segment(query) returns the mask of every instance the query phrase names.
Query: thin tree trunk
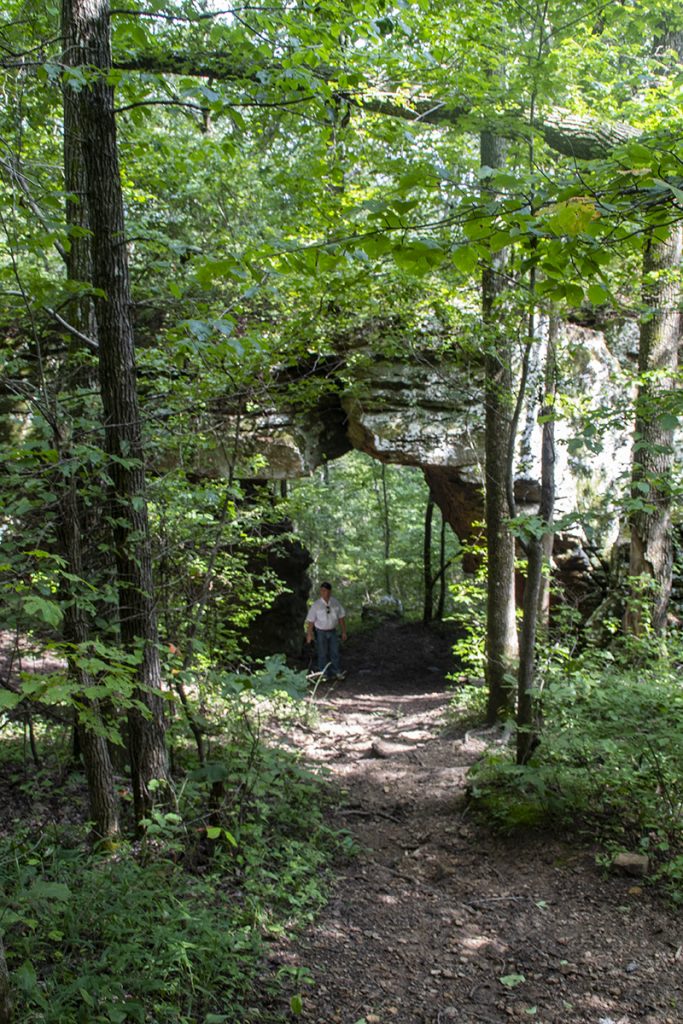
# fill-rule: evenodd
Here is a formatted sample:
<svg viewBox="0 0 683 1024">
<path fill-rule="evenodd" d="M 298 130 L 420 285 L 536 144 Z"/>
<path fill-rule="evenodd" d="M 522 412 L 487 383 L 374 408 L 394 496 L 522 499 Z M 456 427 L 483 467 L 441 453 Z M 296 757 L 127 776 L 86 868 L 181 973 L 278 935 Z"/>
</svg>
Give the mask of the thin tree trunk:
<svg viewBox="0 0 683 1024">
<path fill-rule="evenodd" d="M 119 833 L 119 803 L 116 795 L 113 770 L 98 704 L 85 696 L 95 681 L 83 667 L 78 656 L 89 639 L 88 625 L 79 606 L 78 595 L 72 591 L 69 601 L 65 602 L 64 625 L 64 639 L 76 649 L 69 659 L 69 670 L 78 683 L 78 701 L 85 714 L 85 723 L 77 725 L 79 746 L 87 779 L 91 818 L 96 836 L 101 839 L 110 839 Z M 79 504 L 74 479 L 65 475 L 59 507 L 59 532 L 62 547 L 69 572 L 79 579 L 83 577 L 83 569 L 81 549 Z M 78 582 L 71 582 L 72 587 L 78 587 Z"/>
<path fill-rule="evenodd" d="M 149 784 L 153 779 L 168 780 L 160 669 L 140 417 L 137 388 L 129 274 L 125 236 L 125 221 L 119 170 L 113 91 L 106 78 L 111 67 L 109 6 L 107 0 L 72 0 L 69 15 L 77 50 L 77 61 L 89 78 L 88 85 L 80 89 L 78 107 L 92 245 L 93 284 L 101 294 L 96 300 L 99 348 L 99 379 L 113 488 L 111 514 L 113 519 L 119 596 L 120 629 L 123 644 L 140 658 L 135 696 L 138 706 L 129 711 L 129 737 L 135 814 L 138 821 L 148 813 L 152 799 Z"/>
<path fill-rule="evenodd" d="M 389 515 L 389 504 L 386 477 L 386 464 L 380 463 L 380 485 L 378 488 L 376 476 L 375 479 L 375 491 L 377 496 L 383 536 L 385 589 L 387 594 L 391 596 L 392 590 L 391 576 L 389 564 L 391 549 L 391 533 Z"/>
<path fill-rule="evenodd" d="M 66 222 L 70 230 L 69 245 L 64 255 L 69 281 L 83 285 L 84 292 L 76 295 L 68 309 L 69 319 L 81 334 L 91 338 L 96 344 L 97 332 L 94 302 L 88 286 L 92 283 L 92 267 L 90 227 L 87 197 L 87 185 L 82 148 L 83 134 L 81 125 L 78 93 L 65 81 L 62 91 L 63 103 L 64 138 L 63 147 L 66 202 L 65 210 Z M 62 0 L 61 24 L 64 51 L 63 60 L 65 67 L 73 66 L 80 59 L 72 8 L 72 0 Z"/>
<path fill-rule="evenodd" d="M 672 585 L 673 553 L 670 482 L 674 463 L 673 430 L 665 418 L 667 403 L 675 386 L 679 349 L 683 333 L 680 272 L 683 249 L 683 229 L 679 223 L 673 226 L 669 237 L 662 241 L 650 234 L 645 247 L 643 259 L 643 313 L 640 324 L 639 357 L 640 382 L 637 399 L 632 472 L 632 498 L 646 506 L 631 513 L 630 574 L 632 578 L 650 578 L 653 583 L 653 592 L 639 594 L 639 584 L 634 582 L 635 597 L 626 612 L 624 623 L 626 630 L 637 634 L 642 630 L 645 609 L 655 632 L 665 630 Z M 683 62 L 683 30 L 671 31 L 664 26 L 654 48 L 677 52 L 679 64 Z"/>
<path fill-rule="evenodd" d="M 517 718 L 517 764 L 526 764 L 536 744 L 534 704 L 534 689 L 536 682 L 536 641 L 540 609 L 542 604 L 543 574 L 547 547 L 546 538 L 552 535 L 552 525 L 555 495 L 555 445 L 553 416 L 556 372 L 556 322 L 552 321 L 550 328 L 546 364 L 544 405 L 541 410 L 542 424 L 541 468 L 541 496 L 538 515 L 545 527 L 544 533 L 534 533 L 527 543 L 527 576 L 523 604 L 523 618 L 520 641 L 520 655 L 518 677 Z"/>
<path fill-rule="evenodd" d="M 423 570 L 424 590 L 423 623 L 427 624 L 432 621 L 433 611 L 433 582 L 431 568 L 432 526 L 435 501 L 432 492 L 430 491 L 425 512 L 423 548 Z"/>
<path fill-rule="evenodd" d="M 644 301 L 646 309 L 640 327 L 639 367 L 640 381 L 637 399 L 632 472 L 632 498 L 643 506 L 630 516 L 630 575 L 635 578 L 646 577 L 654 582 L 653 592 L 640 594 L 638 582 L 634 583 L 635 598 L 630 604 L 625 617 L 626 630 L 638 634 L 643 626 L 643 612 L 649 606 L 649 617 L 655 632 L 665 629 L 672 584 L 673 554 L 670 482 L 674 463 L 673 430 L 663 418 L 671 392 L 675 386 L 682 322 L 678 276 L 681 263 L 683 233 L 679 225 L 665 242 L 648 239 L 644 256 Z"/>
<path fill-rule="evenodd" d="M 510 347 L 501 333 L 496 331 L 497 306 L 504 284 L 505 255 L 501 251 L 482 274 L 482 308 L 484 324 L 491 336 L 487 339 L 485 363 L 485 512 L 488 565 L 487 592 L 487 649 L 486 677 L 488 689 L 487 720 L 492 724 L 512 709 L 512 690 L 510 675 L 514 670 L 517 654 L 514 583 L 514 540 L 507 525 L 508 507 L 507 498 L 508 452 L 511 417 L 511 396 L 512 374 Z M 481 165 L 493 168 L 503 166 L 505 158 L 505 143 L 488 132 L 481 135 Z"/>
<path fill-rule="evenodd" d="M 441 516 L 439 545 L 439 596 L 435 618 L 439 621 L 442 621 L 444 615 L 446 591 L 446 568 L 447 568 L 445 555 L 446 551 L 446 523 L 442 513 Z"/>
</svg>

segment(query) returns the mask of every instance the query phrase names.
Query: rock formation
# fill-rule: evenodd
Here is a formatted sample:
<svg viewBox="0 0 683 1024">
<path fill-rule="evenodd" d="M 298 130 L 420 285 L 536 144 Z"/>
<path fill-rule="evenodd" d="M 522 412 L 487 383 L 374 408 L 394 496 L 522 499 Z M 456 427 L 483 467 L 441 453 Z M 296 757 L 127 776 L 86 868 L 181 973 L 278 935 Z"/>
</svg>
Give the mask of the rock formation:
<svg viewBox="0 0 683 1024">
<path fill-rule="evenodd" d="M 308 475 L 318 466 L 355 448 L 383 462 L 420 467 L 448 524 L 465 541 L 483 514 L 483 400 L 480 368 L 459 358 L 407 351 L 405 356 L 389 358 L 362 347 L 346 351 L 354 356 L 351 371 L 344 371 L 339 362 L 320 361 L 320 377 L 329 383 L 315 403 L 299 403 L 291 370 L 287 371 L 287 387 L 279 390 L 276 380 L 274 406 L 242 418 L 237 475 L 268 480 L 286 480 Z M 630 462 L 630 429 L 624 424 L 619 431 L 603 431 L 602 412 L 624 397 L 624 380 L 618 359 L 610 352 L 603 332 L 568 324 L 564 331 L 558 399 L 556 516 L 579 517 L 611 490 Z M 543 348 L 540 343 L 536 367 L 532 363 L 517 446 L 515 492 L 521 511 L 531 510 L 539 497 L 539 426 L 537 422 Z M 201 471 L 209 475 L 226 472 L 226 460 L 216 451 L 214 459 L 204 463 Z M 224 417 L 225 437 L 234 438 L 234 420 L 228 415 Z M 606 544 L 614 538 L 614 522 L 599 540 Z M 628 330 L 619 338 L 622 346 Z"/>
</svg>

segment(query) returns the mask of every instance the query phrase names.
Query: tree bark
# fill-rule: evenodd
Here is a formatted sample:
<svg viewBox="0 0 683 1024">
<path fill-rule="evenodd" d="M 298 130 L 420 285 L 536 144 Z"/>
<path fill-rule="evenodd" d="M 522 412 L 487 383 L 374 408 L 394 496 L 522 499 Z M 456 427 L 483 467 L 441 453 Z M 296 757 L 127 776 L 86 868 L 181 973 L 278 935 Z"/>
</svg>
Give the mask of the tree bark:
<svg viewBox="0 0 683 1024">
<path fill-rule="evenodd" d="M 392 576 L 390 568 L 391 544 L 391 532 L 390 515 L 385 463 L 380 463 L 378 483 L 377 476 L 373 474 L 374 487 L 377 499 L 383 538 L 384 566 L 384 574 L 385 590 L 388 595 L 392 595 Z"/>
<path fill-rule="evenodd" d="M 93 279 L 89 214 L 87 200 L 87 184 L 84 164 L 78 94 L 66 80 L 62 88 L 64 127 L 64 140 L 63 147 L 66 202 L 65 214 L 71 242 L 64 256 L 69 280 L 87 287 Z M 95 340 L 97 336 L 94 303 L 88 287 L 87 294 L 77 294 L 69 311 L 69 317 L 81 334 Z M 63 63 L 66 68 L 73 66 L 79 58 L 71 0 L 62 0 L 61 20 L 63 44 Z"/>
<path fill-rule="evenodd" d="M 77 297 L 69 314 L 70 321 L 80 334 L 86 336 L 96 343 L 97 327 L 89 284 L 92 280 L 92 268 L 85 172 L 82 152 L 77 93 L 66 82 L 63 92 L 64 126 L 64 162 L 67 226 L 79 229 L 71 233 L 71 243 L 65 254 L 68 279 L 85 285 L 87 292 Z M 83 761 L 88 787 L 91 819 L 97 837 L 110 839 L 119 833 L 119 804 L 116 794 L 113 770 L 99 705 L 85 695 L 95 681 L 83 667 L 76 653 L 69 658 L 69 670 L 78 683 L 78 702 L 87 714 L 85 723 L 76 722 L 74 747 Z M 88 518 L 78 493 L 77 475 L 68 472 L 60 474 L 55 486 L 59 494 L 59 536 L 69 572 L 79 581 L 86 572 L 82 539 L 89 534 Z M 90 638 L 89 624 L 79 604 L 76 582 L 72 582 L 69 599 L 65 604 L 64 638 L 77 648 L 83 648 Z M 68 68 L 75 56 L 74 24 L 69 0 L 62 4 L 63 63 Z M 60 464 L 64 464 L 72 454 L 65 447 L 60 424 L 55 424 L 55 447 L 60 453 Z M 77 382 L 89 391 L 93 383 L 91 371 L 85 367 L 77 372 Z"/>
<path fill-rule="evenodd" d="M 433 583 L 431 567 L 432 525 L 435 502 L 433 495 L 430 491 L 425 512 L 423 543 L 423 572 L 424 590 L 423 621 L 425 625 L 432 621 L 433 613 Z"/>
<path fill-rule="evenodd" d="M 630 516 L 630 577 L 647 577 L 653 581 L 654 593 L 637 595 L 638 585 L 634 584 L 636 599 L 631 602 L 625 617 L 625 629 L 636 634 L 642 630 L 645 607 L 649 605 L 649 617 L 655 632 L 665 629 L 672 584 L 673 553 L 670 483 L 674 461 L 673 431 L 662 418 L 675 383 L 683 321 L 680 309 L 681 290 L 679 280 L 683 233 L 677 225 L 665 242 L 648 239 L 644 255 L 644 296 L 645 312 L 641 320 L 639 354 L 640 383 L 637 397 L 632 474 L 632 497 L 644 505 Z"/>
<path fill-rule="evenodd" d="M 504 283 L 503 274 L 506 259 L 504 251 L 493 258 L 491 265 L 485 268 L 482 277 L 482 308 L 484 324 L 487 332 L 485 363 L 485 514 L 488 563 L 487 592 L 487 652 L 486 675 L 488 689 L 487 721 L 492 724 L 512 709 L 512 692 L 510 674 L 514 671 L 517 655 L 517 637 L 515 615 L 514 570 L 515 546 L 507 522 L 508 514 L 507 491 L 509 435 L 511 427 L 512 373 L 510 344 L 496 326 L 498 306 Z M 484 132 L 481 137 L 481 164 L 492 168 L 502 166 L 505 159 L 505 143 L 498 137 Z"/>
<path fill-rule="evenodd" d="M 77 701 L 85 712 L 85 722 L 77 725 L 79 745 L 87 779 L 91 818 L 97 839 L 110 839 L 119 834 L 119 804 L 115 789 L 113 770 L 104 731 L 98 704 L 85 696 L 95 681 L 83 667 L 78 656 L 78 648 L 82 649 L 89 639 L 88 625 L 80 608 L 77 593 L 72 591 L 70 598 L 65 604 L 63 638 L 77 649 L 68 659 L 70 672 L 78 683 Z M 73 476 L 64 475 L 59 505 L 59 530 L 62 547 L 69 572 L 80 579 L 83 575 L 81 548 L 79 503 Z M 77 588 L 79 583 L 72 582 L 70 587 Z"/>
<path fill-rule="evenodd" d="M 647 617 L 656 633 L 665 630 L 672 587 L 673 551 L 670 484 L 674 461 L 674 431 L 663 418 L 676 382 L 679 349 L 683 334 L 683 315 L 681 311 L 681 262 L 683 254 L 683 229 L 679 223 L 673 226 L 666 240 L 648 236 L 643 257 L 643 313 L 640 324 L 639 353 L 639 388 L 637 397 L 632 472 L 632 497 L 645 505 L 639 509 L 635 508 L 630 517 L 630 548 L 629 571 L 634 583 L 634 598 L 627 609 L 624 621 L 625 629 L 635 634 L 640 633 Z M 676 52 L 680 66 L 683 61 L 683 31 L 669 31 L 665 28 L 657 42 L 655 50 Z M 653 581 L 653 590 L 648 593 L 640 593 L 640 585 L 634 580 L 645 577 Z"/>
<path fill-rule="evenodd" d="M 129 712 L 129 737 L 135 814 L 138 821 L 148 813 L 152 799 L 149 784 L 154 779 L 168 780 L 156 615 L 146 497 L 144 458 L 138 400 L 124 212 L 119 170 L 113 91 L 107 79 L 111 66 L 109 0 L 71 0 L 70 13 L 78 63 L 88 75 L 88 85 L 80 89 L 78 109 L 92 244 L 92 283 L 101 294 L 96 300 L 99 347 L 99 380 L 113 489 L 111 508 L 117 569 L 121 637 L 125 646 L 140 657 L 135 696 L 138 706 Z"/>
<path fill-rule="evenodd" d="M 541 454 L 541 494 L 538 515 L 545 527 L 544 533 L 534 533 L 529 539 L 527 546 L 527 575 L 523 603 L 523 617 L 520 641 L 517 706 L 517 764 L 526 764 L 536 744 L 536 726 L 534 710 L 534 689 L 536 682 L 536 640 L 543 593 L 543 570 L 546 558 L 548 536 L 552 537 L 552 525 L 555 496 L 555 439 L 553 414 L 556 376 L 556 352 L 555 341 L 556 321 L 552 321 L 549 333 L 545 377 L 545 396 L 541 414 L 543 419 Z"/>
<path fill-rule="evenodd" d="M 446 524 L 442 514 L 440 520 L 439 549 L 439 595 L 435 617 L 437 621 L 442 621 L 444 615 L 446 595 L 446 570 L 447 566 L 446 559 Z"/>
</svg>

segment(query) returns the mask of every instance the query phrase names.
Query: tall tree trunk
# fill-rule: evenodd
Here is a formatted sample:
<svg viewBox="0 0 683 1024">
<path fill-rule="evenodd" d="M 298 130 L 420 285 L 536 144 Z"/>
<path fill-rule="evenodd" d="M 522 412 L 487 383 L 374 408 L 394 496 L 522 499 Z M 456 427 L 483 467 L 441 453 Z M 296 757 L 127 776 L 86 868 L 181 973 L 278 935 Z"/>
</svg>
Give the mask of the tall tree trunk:
<svg viewBox="0 0 683 1024">
<path fill-rule="evenodd" d="M 682 231 L 676 226 L 666 243 L 649 238 L 644 257 L 644 295 L 646 310 L 640 329 L 639 365 L 640 379 L 637 399 L 632 472 L 632 496 L 642 507 L 634 511 L 630 518 L 630 576 L 647 577 L 654 582 L 654 593 L 640 595 L 629 607 L 624 621 L 628 630 L 638 634 L 643 624 L 643 601 L 649 605 L 649 615 L 653 628 L 659 633 L 665 628 L 672 583 L 673 555 L 670 483 L 674 461 L 673 432 L 665 416 L 668 396 L 674 387 L 681 336 L 680 287 L 678 281 L 682 252 Z"/>
<path fill-rule="evenodd" d="M 64 165 L 67 225 L 78 229 L 72 235 L 65 256 L 68 278 L 85 286 L 88 292 L 77 297 L 69 313 L 69 321 L 81 336 L 87 337 L 96 345 L 97 329 L 93 302 L 88 284 L 92 279 L 92 269 L 85 173 L 82 153 L 77 94 L 67 83 L 63 90 L 64 126 Z M 113 770 L 99 705 L 85 696 L 94 681 L 75 654 L 69 660 L 70 671 L 78 683 L 80 705 L 86 712 L 84 724 L 77 722 L 74 746 L 83 760 L 88 786 L 91 819 L 98 838 L 111 838 L 119 832 L 119 802 L 116 794 Z M 55 486 L 60 494 L 58 534 L 69 571 L 76 580 L 83 579 L 86 571 L 82 540 L 89 532 L 88 518 L 78 493 L 78 475 L 61 472 Z M 77 592 L 72 592 L 65 606 L 64 637 L 77 648 L 85 645 L 90 638 L 89 623 L 79 603 Z M 70 3 L 65 1 L 62 8 L 62 34 L 64 49 L 64 65 L 68 67 L 74 57 L 74 27 Z M 60 463 L 64 464 L 71 454 L 66 448 L 59 424 L 55 424 L 55 447 L 60 453 Z M 93 385 L 93 373 L 85 366 L 77 373 L 76 382 L 89 392 Z M 75 358 L 79 359 L 81 342 L 74 340 Z"/>
<path fill-rule="evenodd" d="M 381 463 L 379 486 L 375 475 L 374 478 L 375 488 L 382 528 L 384 559 L 384 576 L 385 590 L 388 595 L 392 595 L 392 581 L 389 563 L 391 552 L 391 530 L 389 508 L 389 503 L 385 463 Z"/>
<path fill-rule="evenodd" d="M 125 646 L 140 656 L 135 697 L 140 705 L 129 712 L 129 737 L 135 814 L 138 821 L 147 814 L 151 804 L 150 780 L 169 778 L 161 691 L 161 682 L 140 416 L 138 401 L 129 273 L 125 237 L 125 221 L 119 169 L 113 90 L 106 80 L 111 67 L 109 0 L 71 0 L 68 21 L 72 24 L 78 62 L 88 77 L 88 84 L 79 90 L 79 119 L 92 245 L 93 286 L 102 293 L 96 300 L 99 349 L 99 379 L 113 488 L 111 513 L 114 524 L 121 636 Z"/>
<path fill-rule="evenodd" d="M 444 616 L 446 592 L 446 571 L 447 567 L 446 558 L 446 523 L 442 513 L 441 516 L 439 542 L 439 595 L 435 617 L 438 621 L 442 621 Z"/>
<path fill-rule="evenodd" d="M 655 632 L 665 629 L 672 584 L 673 556 L 670 483 L 674 460 L 673 430 L 663 418 L 671 392 L 674 388 L 683 328 L 680 275 L 683 244 L 683 229 L 679 224 L 673 226 L 668 238 L 662 242 L 650 234 L 645 247 L 643 261 L 643 313 L 640 326 L 639 353 L 639 387 L 637 399 L 632 472 L 632 497 L 647 507 L 632 511 L 630 518 L 630 577 L 646 577 L 654 581 L 653 593 L 638 595 L 638 584 L 633 584 L 636 597 L 625 614 L 625 629 L 637 634 L 643 627 L 644 601 L 649 607 L 649 618 Z M 675 51 L 683 63 L 683 31 L 663 32 L 657 43 L 662 49 Z"/>
<path fill-rule="evenodd" d="M 425 625 L 432 621 L 433 613 L 433 583 L 431 567 L 432 527 L 435 500 L 430 490 L 425 511 L 423 546 L 423 572 L 424 590 L 423 621 Z"/>
<path fill-rule="evenodd" d="M 89 214 L 87 199 L 87 186 L 82 147 L 83 135 L 80 120 L 80 106 L 78 93 L 71 87 L 67 79 L 62 88 L 64 132 L 63 152 L 66 201 L 66 222 L 70 232 L 69 245 L 64 255 L 69 281 L 83 285 L 84 293 L 77 293 L 68 309 L 69 319 L 80 333 L 96 341 L 97 333 L 94 302 L 89 287 L 93 279 Z M 63 61 L 65 68 L 76 65 L 80 56 L 75 30 L 71 0 L 62 0 L 61 22 L 63 45 Z"/>
<path fill-rule="evenodd" d="M 539 614 L 542 606 L 543 570 L 546 559 L 547 537 L 552 535 L 552 525 L 555 496 L 555 442 L 553 417 L 556 375 L 556 321 L 552 321 L 549 333 L 545 377 L 545 396 L 541 414 L 543 420 L 541 454 L 541 496 L 538 514 L 546 529 L 542 533 L 535 533 L 529 538 L 527 546 L 527 575 L 523 603 L 523 619 L 521 631 L 517 707 L 517 764 L 526 763 L 536 743 L 533 693 L 536 681 L 536 642 Z"/>
<path fill-rule="evenodd" d="M 488 563 L 487 594 L 487 649 L 486 677 L 488 689 L 487 720 L 492 724 L 512 709 L 512 692 L 510 674 L 514 672 L 517 655 L 517 637 L 515 617 L 514 572 L 514 540 L 507 524 L 508 511 L 507 492 L 509 435 L 511 422 L 512 380 L 511 349 L 502 332 L 496 331 L 497 305 L 504 286 L 505 253 L 500 252 L 482 274 L 482 301 L 483 321 L 489 335 L 486 341 L 485 374 L 485 514 Z M 480 140 L 481 165 L 494 168 L 503 166 L 505 159 L 505 143 L 498 137 L 485 131 Z"/>
</svg>

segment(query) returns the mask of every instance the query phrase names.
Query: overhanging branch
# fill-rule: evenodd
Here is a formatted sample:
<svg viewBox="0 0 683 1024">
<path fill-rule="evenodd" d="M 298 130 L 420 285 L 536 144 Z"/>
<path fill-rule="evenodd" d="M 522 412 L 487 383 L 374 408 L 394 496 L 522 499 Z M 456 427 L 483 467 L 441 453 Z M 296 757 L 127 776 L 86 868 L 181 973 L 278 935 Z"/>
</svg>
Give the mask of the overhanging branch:
<svg viewBox="0 0 683 1024">
<path fill-rule="evenodd" d="M 362 110 L 412 122 L 453 128 L 462 132 L 488 130 L 502 136 L 518 136 L 524 125 L 524 118 L 520 110 L 486 114 L 475 110 L 466 99 L 459 98 L 457 102 L 435 96 L 401 100 L 390 94 L 366 95 L 344 91 L 348 100 Z M 639 131 L 623 121 L 608 123 L 588 117 L 582 117 L 559 110 L 536 118 L 533 125 L 551 149 L 560 154 L 582 160 L 598 159 L 607 156 L 616 147 L 639 136 Z M 141 55 L 132 59 L 116 61 L 114 65 L 117 70 L 207 78 L 220 82 L 241 82 L 264 90 L 268 88 L 267 75 L 282 70 L 277 64 L 265 64 L 260 67 L 238 61 L 228 52 L 205 53 L 197 57 L 173 52 L 155 55 Z M 340 73 L 337 68 L 319 67 L 310 70 L 311 76 L 334 84 Z M 297 102 L 316 98 L 312 92 L 308 97 L 297 97 Z M 273 106 L 272 99 L 262 101 L 264 106 Z"/>
</svg>

